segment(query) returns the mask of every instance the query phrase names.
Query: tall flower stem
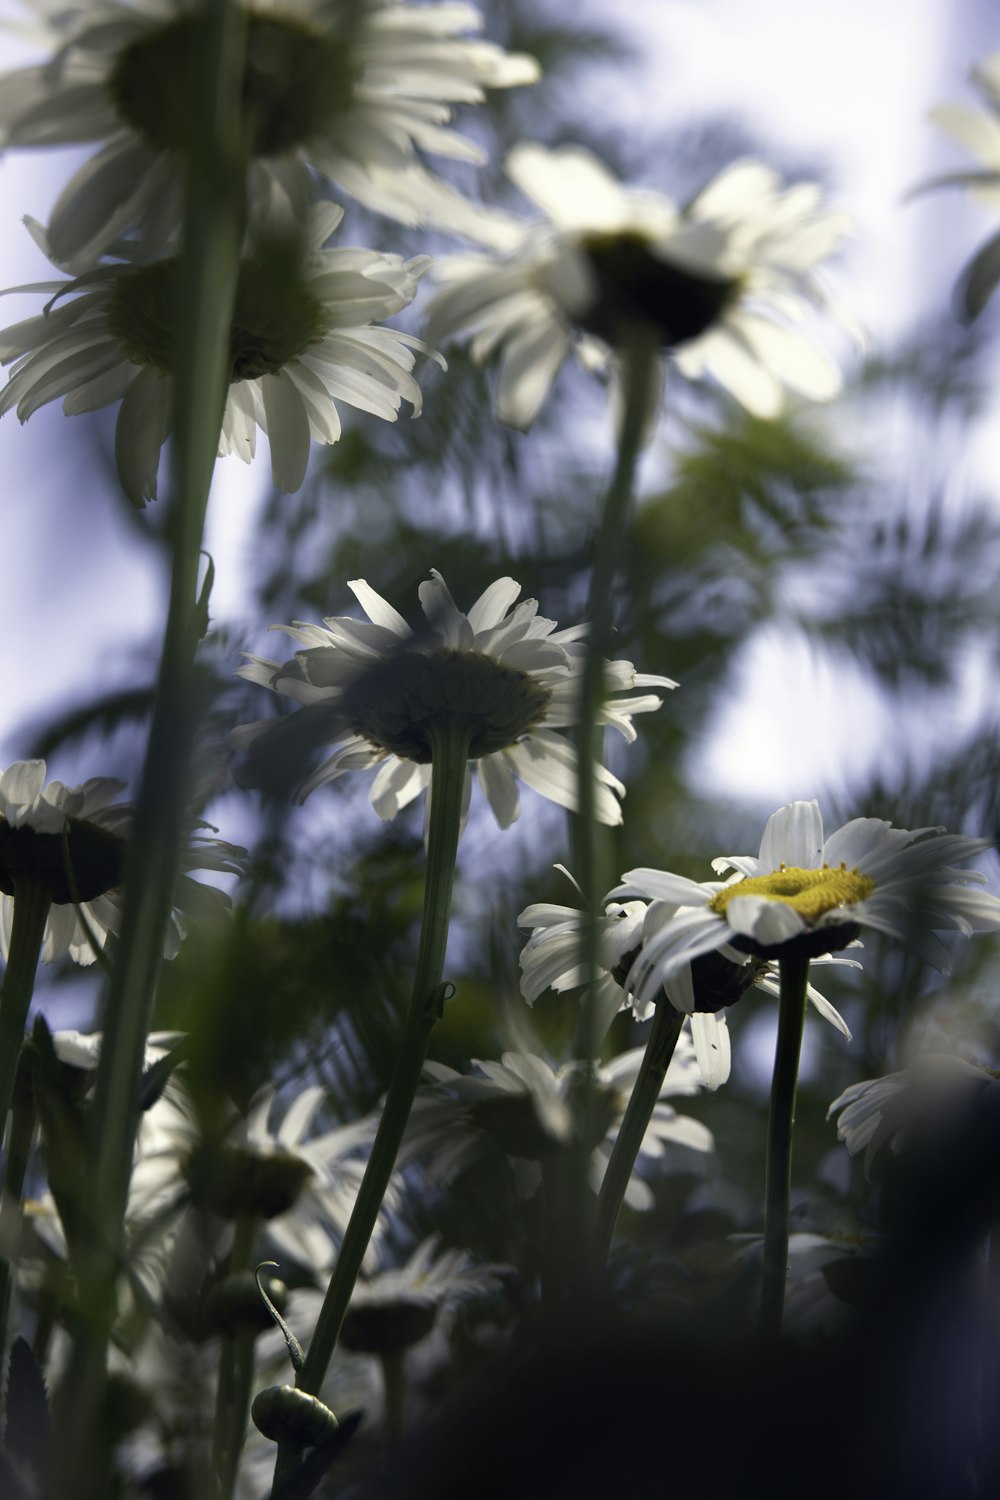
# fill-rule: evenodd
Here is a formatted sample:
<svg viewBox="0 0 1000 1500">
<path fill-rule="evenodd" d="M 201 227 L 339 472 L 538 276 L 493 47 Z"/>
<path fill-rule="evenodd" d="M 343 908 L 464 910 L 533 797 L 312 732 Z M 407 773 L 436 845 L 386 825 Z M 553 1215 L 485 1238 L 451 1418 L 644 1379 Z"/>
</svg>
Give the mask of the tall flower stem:
<svg viewBox="0 0 1000 1500">
<path fill-rule="evenodd" d="M 166 529 L 172 559 L 169 605 L 148 746 L 125 873 L 126 892 L 120 941 L 103 1013 L 104 1038 L 95 1089 L 93 1179 L 87 1188 L 94 1233 L 80 1282 L 81 1327 L 67 1384 L 66 1429 L 56 1455 L 56 1492 L 101 1495 L 100 1465 L 84 1456 L 96 1451 L 95 1426 L 103 1389 L 107 1340 L 114 1311 L 115 1278 L 139 1109 L 143 1056 L 177 872 L 180 831 L 189 794 L 191 753 L 195 731 L 193 665 L 199 630 L 197 588 L 204 521 L 231 365 L 230 332 L 245 217 L 245 154 L 241 117 L 246 11 L 236 0 L 208 0 L 196 100 L 199 148 L 190 160 L 187 213 L 179 270 L 174 389 L 172 485 Z M 92 1469 L 96 1471 L 88 1489 L 79 1488 Z"/>
<path fill-rule="evenodd" d="M 655 1008 L 651 1029 L 637 1077 L 614 1143 L 598 1202 L 594 1248 L 597 1265 L 602 1266 L 606 1260 L 614 1230 L 637 1157 L 684 1023 L 684 1014 L 675 1010 L 662 995 Z"/>
<path fill-rule="evenodd" d="M 432 772 L 426 875 L 421 931 L 412 995 L 399 1050 L 375 1140 L 305 1361 L 296 1376 L 296 1386 L 310 1394 L 318 1394 L 334 1351 L 360 1269 L 393 1170 L 423 1068 L 430 1037 L 441 1010 L 441 984 L 450 918 L 456 858 L 462 823 L 464 789 L 471 730 L 464 724 L 447 721 L 431 728 Z M 275 1474 L 275 1491 L 285 1483 L 297 1462 L 298 1452 L 289 1445 L 280 1445 Z"/>
<path fill-rule="evenodd" d="M 231 1500 L 234 1488 L 247 1425 L 254 1364 L 255 1329 L 242 1328 L 223 1336 L 221 1343 L 216 1402 L 213 1450 L 213 1470 L 216 1476 L 218 1500 Z M 258 1221 L 255 1214 L 243 1214 L 236 1220 L 233 1248 L 230 1258 L 229 1273 L 231 1277 L 251 1269 L 254 1262 L 254 1250 Z"/>
<path fill-rule="evenodd" d="M 28 1014 L 51 902 L 48 885 L 35 875 L 22 874 L 14 879 L 14 907 L 9 953 L 0 996 L 0 1141 L 3 1136 L 12 1102 Z M 19 1141 L 15 1118 L 11 1124 L 4 1175 L 0 1222 L 13 1231 L 12 1219 L 18 1219 L 30 1133 L 26 1144 Z M 0 1349 L 6 1348 L 6 1332 L 11 1288 L 12 1264 L 0 1254 Z M 15 1242 L 13 1233 L 3 1236 L 3 1247 Z"/>
<path fill-rule="evenodd" d="M 598 755 L 598 718 L 604 692 L 604 661 L 610 650 L 613 620 L 614 583 L 623 555 L 644 428 L 648 414 L 658 349 L 648 330 L 633 327 L 620 344 L 624 407 L 615 469 L 593 545 L 594 560 L 588 604 L 589 629 L 582 673 L 578 724 L 575 742 L 577 757 L 577 814 L 574 861 L 586 915 L 582 933 L 582 961 L 585 979 L 578 1052 L 590 1063 L 597 1051 L 595 982 L 598 965 L 598 924 L 603 894 L 610 884 L 599 853 L 594 768 Z M 582 1134 L 572 1162 L 572 1198 L 581 1205 L 586 1202 L 586 1178 L 594 1108 L 594 1084 L 588 1067 L 582 1099 Z"/>
<path fill-rule="evenodd" d="M 780 959 L 779 1023 L 770 1104 L 766 1151 L 765 1216 L 762 1280 L 758 1328 L 763 1335 L 780 1334 L 787 1278 L 793 1134 L 801 1044 L 804 1025 L 809 965 L 809 958 L 795 955 Z"/>
</svg>

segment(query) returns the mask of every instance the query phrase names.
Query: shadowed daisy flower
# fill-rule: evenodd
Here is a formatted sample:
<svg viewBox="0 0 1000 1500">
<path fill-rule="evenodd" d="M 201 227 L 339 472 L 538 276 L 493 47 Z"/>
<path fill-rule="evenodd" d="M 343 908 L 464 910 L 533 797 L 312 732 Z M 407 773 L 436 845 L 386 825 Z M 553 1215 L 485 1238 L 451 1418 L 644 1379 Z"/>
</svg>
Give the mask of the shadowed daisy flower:
<svg viewBox="0 0 1000 1500">
<path fill-rule="evenodd" d="M 380 0 L 258 0 L 246 4 L 246 45 L 242 97 L 250 214 L 269 212 L 276 202 L 291 206 L 300 215 L 313 197 L 313 169 L 368 207 L 406 223 L 462 224 L 472 208 L 419 160 L 422 151 L 479 163 L 485 158 L 479 147 L 449 127 L 453 106 L 480 103 L 487 89 L 533 83 L 540 74 L 535 60 L 464 35 L 482 25 L 478 12 L 466 4 L 411 4 Z M 64 263 L 100 253 L 122 234 L 134 234 L 166 251 L 182 214 L 184 166 L 200 127 L 191 106 L 206 9 L 194 0 L 94 0 L 52 8 L 45 0 L 28 0 L 49 22 L 42 30 L 52 60 L 7 74 L 0 82 L 0 145 L 23 146 L 101 142 L 101 150 L 76 173 L 57 201 L 49 227 L 56 258 Z"/>
<path fill-rule="evenodd" d="M 915 1059 L 907 1068 L 878 1078 L 863 1081 L 846 1088 L 831 1104 L 826 1118 L 838 1115 L 837 1135 L 853 1156 L 864 1150 L 864 1173 L 869 1177 L 876 1157 L 887 1144 L 895 1155 L 910 1141 L 940 1130 L 945 1121 L 964 1110 L 974 1093 L 989 1089 L 1000 1100 L 997 1084 L 1000 1074 L 992 1069 L 952 1054 L 926 1054 Z"/>
<path fill-rule="evenodd" d="M 779 992 L 777 964 L 742 953 L 730 945 L 698 957 L 667 978 L 659 996 L 648 991 L 640 1001 L 633 988 L 633 971 L 646 943 L 676 916 L 678 907 L 662 902 L 606 900 L 598 926 L 599 962 L 596 983 L 598 1041 L 603 1038 L 619 1010 L 631 1009 L 637 1022 L 647 1022 L 662 994 L 675 1009 L 688 1015 L 695 1051 L 705 1084 L 714 1091 L 730 1077 L 731 1051 L 725 1008 L 738 1002 L 752 986 L 776 998 Z M 581 943 L 586 924 L 585 912 L 557 904 L 537 903 L 524 908 L 517 923 L 531 932 L 520 957 L 522 995 L 531 1005 L 546 988 L 561 992 L 584 985 L 587 976 L 581 958 Z M 817 1009 L 850 1040 L 850 1031 L 836 1009 L 810 985 L 807 996 Z M 836 962 L 858 967 L 850 961 L 825 958 L 816 962 Z"/>
<path fill-rule="evenodd" d="M 373 324 L 407 307 L 430 261 L 424 256 L 405 263 L 399 256 L 352 248 L 322 249 L 344 214 L 340 208 L 326 202 L 311 209 L 302 248 L 264 241 L 242 261 L 230 337 L 231 374 L 218 451 L 252 461 L 258 426 L 268 435 L 274 484 L 289 493 L 303 483 L 311 441 L 336 443 L 341 431 L 337 400 L 394 422 L 404 398 L 419 415 L 422 393 L 411 375 L 415 350 L 431 353 L 419 338 Z M 14 364 L 0 399 L 0 414 L 15 408 L 22 422 L 43 405 L 62 397 L 65 414 L 77 414 L 121 401 L 116 430 L 116 462 L 125 494 L 136 504 L 156 497 L 158 460 L 172 423 L 172 370 L 177 261 L 171 259 L 142 264 L 104 263 L 74 281 L 44 284 L 36 289 L 56 293 L 41 314 L 0 331 L 0 362 Z"/>
<path fill-rule="evenodd" d="M 124 862 L 134 809 L 116 802 L 124 784 L 107 778 L 93 778 L 75 788 L 56 781 L 45 784 L 46 764 L 42 759 L 15 763 L 0 774 L 0 954 L 9 957 L 15 898 L 19 883 L 28 878 L 42 881 L 50 904 L 40 956 L 44 963 L 54 963 L 67 954 L 80 965 L 91 964 L 120 925 Z M 185 930 L 184 915 L 211 920 L 231 905 L 224 891 L 198 883 L 182 872 L 163 950 L 168 958 L 176 956 Z M 181 847 L 181 872 L 199 868 L 241 875 L 245 867 L 246 851 L 221 840 L 193 834 Z"/>
<path fill-rule="evenodd" d="M 423 1071 L 432 1084 L 419 1090 L 407 1132 L 403 1158 L 425 1157 L 430 1178 L 446 1182 L 475 1163 L 483 1151 L 495 1146 L 518 1163 L 536 1165 L 570 1143 L 581 1126 L 582 1086 L 586 1064 L 575 1061 L 554 1070 L 543 1058 L 528 1052 L 506 1052 L 500 1062 L 472 1060 L 478 1074 L 463 1075 L 437 1062 L 427 1062 Z M 677 1112 L 669 1099 L 697 1095 L 703 1083 L 690 1039 L 682 1033 L 670 1063 L 638 1153 L 651 1161 L 662 1158 L 667 1144 L 680 1144 L 702 1152 L 714 1149 L 713 1135 L 702 1123 Z M 600 1189 L 614 1142 L 642 1061 L 643 1048 L 635 1048 L 595 1069 L 591 1179 L 595 1193 Z M 623 1201 L 641 1211 L 652 1207 L 653 1197 L 647 1185 L 633 1176 Z M 520 1172 L 521 1187 L 529 1193 L 537 1184 L 537 1171 Z"/>
<path fill-rule="evenodd" d="M 329 617 L 322 625 L 275 626 L 304 647 L 288 662 L 252 657 L 238 675 L 300 702 L 302 709 L 280 722 L 270 720 L 244 726 L 233 734 L 234 745 L 251 750 L 250 772 L 267 774 L 289 749 L 297 756 L 326 744 L 335 750 L 301 786 L 297 801 L 349 771 L 379 768 L 371 790 L 371 806 L 387 821 L 430 787 L 432 740 L 442 726 L 457 724 L 469 733 L 469 759 L 501 829 L 509 827 L 519 816 L 518 779 L 562 807 L 575 808 L 577 787 L 576 750 L 561 731 L 576 723 L 586 626 L 557 631 L 555 622 L 539 615 L 535 599 L 517 602 L 521 587 L 509 576 L 494 581 L 465 615 L 457 608 L 440 574 L 434 570 L 418 591 L 427 624 L 415 633 L 400 614 L 362 579 L 348 584 L 369 618 Z M 660 708 L 661 697 L 634 689 L 675 687 L 667 677 L 637 673 L 629 661 L 605 662 L 605 696 L 597 722 L 615 727 L 630 742 L 636 738 L 631 716 Z M 607 825 L 620 823 L 623 786 L 602 764 L 594 763 L 596 817 Z M 467 768 L 465 798 L 467 807 L 472 781 Z"/>
<path fill-rule="evenodd" d="M 654 997 L 662 985 L 695 959 L 730 945 L 759 958 L 779 960 L 791 952 L 809 959 L 849 945 L 866 925 L 905 942 L 941 971 L 948 969 L 948 953 L 934 932 L 951 929 L 964 933 L 1000 928 L 1000 899 L 974 888 L 986 882 L 982 873 L 952 868 L 952 862 L 969 860 L 989 847 L 989 841 L 948 834 L 941 828 L 895 829 L 886 820 L 854 818 L 825 840 L 820 810 L 815 800 L 788 803 L 768 819 L 758 856 L 725 856 L 712 861 L 717 873 L 736 872 L 726 880 L 701 883 L 667 872 L 644 868 L 628 871 L 613 896 L 664 901 L 678 908 L 671 920 L 647 937 L 630 977 L 640 1004 Z"/>
<path fill-rule="evenodd" d="M 424 1339 L 431 1331 L 442 1308 L 470 1298 L 490 1294 L 499 1289 L 502 1274 L 512 1268 L 496 1264 L 476 1264 L 468 1253 L 459 1249 L 440 1250 L 437 1235 L 423 1241 L 403 1265 L 360 1279 L 354 1289 L 339 1341 L 352 1352 L 378 1355 L 400 1351 Z"/>
<path fill-rule="evenodd" d="M 820 189 L 811 183 L 782 188 L 776 175 L 761 163 L 742 159 L 724 170 L 684 210 L 652 191 L 623 188 L 594 156 L 576 146 L 550 150 L 526 143 L 510 153 L 505 167 L 514 184 L 547 216 L 541 222 L 507 221 L 506 233 L 491 234 L 496 255 L 470 253 L 447 257 L 435 264 L 434 276 L 443 285 L 430 306 L 429 323 L 434 338 L 469 337 L 472 356 L 479 364 L 498 353 L 497 407 L 501 420 L 524 429 L 534 421 L 571 349 L 590 369 L 607 364 L 611 350 L 652 331 L 686 377 L 713 376 L 756 416 L 770 417 L 782 410 L 784 385 L 809 398 L 827 401 L 840 391 L 840 373 L 799 326 L 813 305 L 836 313 L 815 268 L 836 249 L 849 224 L 845 214 L 822 210 Z"/>
<path fill-rule="evenodd" d="M 972 78 L 985 97 L 986 111 L 961 106 L 943 106 L 931 111 L 931 120 L 981 163 L 981 167 L 938 176 L 924 185 L 924 189 L 951 186 L 965 187 L 975 199 L 992 211 L 1000 208 L 1000 52 L 992 54 L 972 70 Z M 966 315 L 971 319 L 982 311 L 1000 279 L 1000 233 L 997 233 L 975 254 L 961 275 L 959 290 Z"/>
</svg>

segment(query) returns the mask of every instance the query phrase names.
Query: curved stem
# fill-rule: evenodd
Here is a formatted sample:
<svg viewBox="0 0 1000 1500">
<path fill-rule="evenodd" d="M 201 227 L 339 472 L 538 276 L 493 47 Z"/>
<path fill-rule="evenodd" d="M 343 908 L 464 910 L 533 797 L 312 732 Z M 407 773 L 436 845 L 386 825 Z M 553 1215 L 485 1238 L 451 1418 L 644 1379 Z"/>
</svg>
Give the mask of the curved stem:
<svg viewBox="0 0 1000 1500">
<path fill-rule="evenodd" d="M 684 1014 L 674 1009 L 662 996 L 655 1008 L 652 1026 L 638 1074 L 614 1143 L 598 1201 L 595 1241 L 595 1260 L 600 1267 L 606 1260 L 616 1224 L 637 1157 L 684 1023 Z"/>
<path fill-rule="evenodd" d="M 780 960 L 779 1023 L 770 1104 L 766 1151 L 765 1220 L 761 1296 L 758 1327 L 762 1335 L 780 1334 L 787 1276 L 793 1133 L 801 1043 L 804 1026 L 809 959 L 793 955 Z"/>
<path fill-rule="evenodd" d="M 223 404 L 231 370 L 230 331 L 244 225 L 245 163 L 241 110 L 246 11 L 236 0 L 208 0 L 197 99 L 199 145 L 189 164 L 188 200 L 179 270 L 176 357 L 174 362 L 173 467 L 167 528 L 172 566 L 170 597 L 148 746 L 125 873 L 125 898 L 120 939 L 102 1018 L 104 1037 L 95 1089 L 93 1174 L 87 1188 L 93 1242 L 82 1267 L 79 1307 L 83 1315 L 67 1385 L 74 1395 L 66 1404 L 65 1432 L 55 1455 L 54 1490 L 86 1496 L 101 1494 L 100 1433 L 95 1426 L 103 1388 L 106 1346 L 115 1306 L 115 1276 L 139 1113 L 143 1056 L 177 872 L 180 830 L 189 794 L 190 761 L 195 731 L 193 665 L 199 630 L 197 591 L 204 517 L 216 457 Z"/>
<path fill-rule="evenodd" d="M 297 1387 L 311 1394 L 319 1394 L 396 1160 L 419 1081 L 433 1027 L 440 1015 L 442 974 L 448 933 L 457 849 L 461 831 L 470 733 L 465 727 L 448 724 L 432 730 L 432 776 L 426 876 L 420 941 L 411 999 L 399 1051 L 370 1156 L 306 1357 L 296 1377 Z M 279 1447 L 274 1490 L 278 1490 L 297 1465 L 297 1450 L 284 1444 Z"/>
<path fill-rule="evenodd" d="M 594 561 L 588 604 L 589 627 L 581 680 L 579 718 L 575 739 L 577 759 L 577 810 L 574 861 L 586 915 L 583 928 L 581 960 L 585 978 L 578 1053 L 590 1064 L 598 1049 L 594 984 L 598 965 L 598 937 L 602 898 L 610 883 L 598 851 L 594 765 L 598 758 L 598 718 L 604 694 L 604 661 L 610 650 L 613 619 L 614 582 L 623 554 L 636 475 L 658 353 L 656 343 L 645 330 L 635 330 L 621 347 L 624 408 L 616 465 L 593 546 Z M 571 1163 L 572 1187 L 571 1200 L 583 1205 L 587 1200 L 587 1174 L 594 1105 L 593 1080 L 588 1066 L 582 1097 L 582 1134 Z"/>
</svg>

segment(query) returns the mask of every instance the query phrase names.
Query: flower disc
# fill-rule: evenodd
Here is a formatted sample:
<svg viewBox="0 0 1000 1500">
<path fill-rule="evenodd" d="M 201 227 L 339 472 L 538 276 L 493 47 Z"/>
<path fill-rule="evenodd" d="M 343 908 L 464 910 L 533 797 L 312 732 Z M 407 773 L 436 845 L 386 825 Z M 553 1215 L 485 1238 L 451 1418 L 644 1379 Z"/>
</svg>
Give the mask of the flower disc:
<svg viewBox="0 0 1000 1500">
<path fill-rule="evenodd" d="M 739 290 L 738 281 L 696 273 L 656 256 L 647 240 L 637 234 L 590 236 L 583 241 L 584 254 L 597 283 L 596 301 L 578 318 L 581 325 L 613 345 L 618 343 L 624 330 L 644 322 L 656 330 L 667 349 L 699 337 L 715 324 Z"/>
<path fill-rule="evenodd" d="M 287 17 L 264 16 L 250 12 L 247 17 L 242 100 L 244 129 L 252 155 L 264 158 L 286 152 L 325 132 L 351 100 L 354 72 L 347 43 Z M 189 153 L 196 148 L 199 126 L 190 102 L 197 92 L 199 58 L 205 49 L 207 25 L 204 16 L 185 15 L 142 36 L 123 49 L 109 77 L 109 87 L 120 117 L 156 148 Z"/>
<path fill-rule="evenodd" d="M 30 876 L 43 881 L 53 904 L 87 903 L 122 883 L 125 846 L 123 839 L 87 820 L 68 817 L 63 832 L 42 832 L 26 825 L 13 827 L 0 816 L 0 891 L 12 896 L 19 877 Z"/>
</svg>

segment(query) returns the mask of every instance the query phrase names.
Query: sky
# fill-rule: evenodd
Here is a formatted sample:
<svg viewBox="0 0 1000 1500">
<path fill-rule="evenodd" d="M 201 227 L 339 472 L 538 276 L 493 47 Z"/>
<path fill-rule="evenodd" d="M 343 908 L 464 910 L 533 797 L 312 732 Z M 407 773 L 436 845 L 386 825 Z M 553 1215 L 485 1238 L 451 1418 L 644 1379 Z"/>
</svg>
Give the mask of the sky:
<svg viewBox="0 0 1000 1500">
<path fill-rule="evenodd" d="M 946 304 L 956 272 L 989 228 L 988 216 L 958 195 L 928 197 L 904 206 L 903 194 L 922 178 L 957 164 L 961 155 L 925 122 L 929 107 L 945 100 L 975 102 L 966 76 L 973 61 L 999 42 L 981 8 L 935 0 L 916 9 L 911 0 L 840 0 L 839 4 L 796 6 L 785 0 L 641 0 L 626 8 L 589 0 L 590 10 L 625 24 L 637 43 L 636 73 L 610 72 L 595 82 L 594 108 L 606 108 L 641 133 L 727 112 L 741 118 L 760 140 L 816 164 L 856 220 L 857 231 L 839 274 L 839 288 L 868 329 L 874 347 L 891 342 L 911 321 Z M 94 687 L 134 680 L 136 657 L 149 663 L 164 608 L 164 580 L 156 548 L 113 486 L 93 483 L 95 449 L 107 448 L 113 424 L 66 418 L 50 406 L 21 428 L 13 414 L 0 421 L 0 472 L 5 476 L 3 520 L 7 569 L 0 647 L 4 692 L 0 708 L 0 764 L 23 755 L 26 723 L 39 724 L 49 709 L 85 699 Z M 748 642 L 731 698 L 701 759 L 705 783 L 767 803 L 813 792 L 839 778 L 845 751 L 870 761 L 887 752 L 887 709 L 865 682 L 844 681 L 800 642 L 771 633 Z M 267 490 L 266 459 L 248 470 L 232 457 L 218 465 L 205 542 L 218 568 L 212 611 L 218 620 L 240 616 L 254 541 L 254 518 Z M 26 212 L 44 219 L 75 154 L 12 152 L 0 161 L 0 287 L 48 276 L 47 264 L 16 222 Z M 4 323 L 37 311 L 39 299 L 7 295 Z M 991 462 L 990 422 L 980 437 L 983 465 Z M 748 750 L 736 759 L 727 748 L 736 731 Z M 653 453 L 648 464 L 669 463 L 669 455 Z M 20 9 L 3 0 L 0 15 Z M 19 60 L 13 43 L 4 58 Z"/>
</svg>

